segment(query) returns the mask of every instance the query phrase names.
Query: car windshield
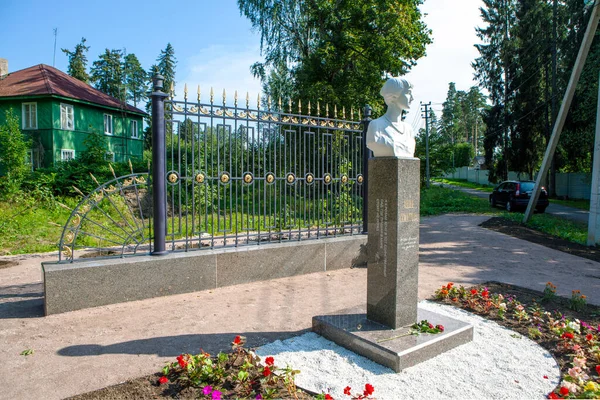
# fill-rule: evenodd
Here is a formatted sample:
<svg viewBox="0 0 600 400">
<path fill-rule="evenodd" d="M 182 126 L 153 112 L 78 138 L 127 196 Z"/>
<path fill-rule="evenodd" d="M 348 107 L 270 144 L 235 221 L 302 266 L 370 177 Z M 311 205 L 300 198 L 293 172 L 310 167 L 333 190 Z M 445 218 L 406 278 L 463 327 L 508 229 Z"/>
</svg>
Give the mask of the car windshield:
<svg viewBox="0 0 600 400">
<path fill-rule="evenodd" d="M 535 183 L 533 182 L 521 182 L 520 185 L 520 190 L 525 192 L 532 191 L 534 187 Z"/>
</svg>

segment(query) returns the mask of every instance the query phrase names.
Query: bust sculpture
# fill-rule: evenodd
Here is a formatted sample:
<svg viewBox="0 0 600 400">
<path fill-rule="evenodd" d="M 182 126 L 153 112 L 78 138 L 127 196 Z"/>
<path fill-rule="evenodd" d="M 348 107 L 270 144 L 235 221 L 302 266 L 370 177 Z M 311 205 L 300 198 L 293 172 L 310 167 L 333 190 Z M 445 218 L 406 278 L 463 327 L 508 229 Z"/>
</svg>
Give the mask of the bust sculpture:
<svg viewBox="0 0 600 400">
<path fill-rule="evenodd" d="M 402 111 L 410 109 L 410 105 L 413 99 L 412 94 L 412 86 L 406 79 L 394 77 L 387 80 L 381 89 L 380 93 L 388 107 L 386 113 L 381 117 L 370 122 L 367 133 L 366 142 L 368 148 L 373 151 L 374 157 L 389 157 L 410 158 L 414 157 L 415 145 L 415 140 L 413 131 L 411 126 L 402 121 Z"/>
</svg>

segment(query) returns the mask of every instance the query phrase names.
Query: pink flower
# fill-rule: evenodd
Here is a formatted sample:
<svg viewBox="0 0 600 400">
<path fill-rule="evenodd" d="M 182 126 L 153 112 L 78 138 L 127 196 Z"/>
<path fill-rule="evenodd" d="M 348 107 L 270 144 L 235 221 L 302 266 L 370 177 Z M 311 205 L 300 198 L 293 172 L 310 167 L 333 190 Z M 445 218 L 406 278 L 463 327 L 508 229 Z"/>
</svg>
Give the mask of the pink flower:
<svg viewBox="0 0 600 400">
<path fill-rule="evenodd" d="M 211 395 L 212 396 L 212 400 L 221 400 L 221 397 L 222 393 L 220 391 L 216 390 L 214 390 Z"/>
<path fill-rule="evenodd" d="M 574 366 L 577 367 L 584 368 L 586 365 L 586 361 L 587 361 L 585 357 L 574 357 L 573 362 Z"/>
<path fill-rule="evenodd" d="M 167 377 L 166 376 L 162 376 L 159 380 L 160 381 L 158 381 L 160 385 L 166 384 L 169 381 Z"/>
<path fill-rule="evenodd" d="M 255 398 L 255 400 L 263 400 L 263 398 L 261 394 L 259 393 Z"/>
<path fill-rule="evenodd" d="M 212 387 L 209 385 L 208 385 L 203 388 L 203 394 L 207 396 L 208 395 L 212 392 Z"/>
</svg>

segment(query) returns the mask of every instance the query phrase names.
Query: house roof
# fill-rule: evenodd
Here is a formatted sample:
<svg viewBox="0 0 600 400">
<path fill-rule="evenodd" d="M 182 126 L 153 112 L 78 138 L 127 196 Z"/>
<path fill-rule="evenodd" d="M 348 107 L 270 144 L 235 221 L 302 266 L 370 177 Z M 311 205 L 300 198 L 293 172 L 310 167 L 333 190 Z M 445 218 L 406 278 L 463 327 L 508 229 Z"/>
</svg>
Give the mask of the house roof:
<svg viewBox="0 0 600 400">
<path fill-rule="evenodd" d="M 145 112 L 135 107 L 122 103 L 117 99 L 102 92 L 79 80 L 57 69 L 44 64 L 40 64 L 31 67 L 10 73 L 0 80 L 0 98 L 9 97 L 54 95 L 92 103 L 111 108 L 122 109 L 126 111 L 145 115 Z"/>
</svg>

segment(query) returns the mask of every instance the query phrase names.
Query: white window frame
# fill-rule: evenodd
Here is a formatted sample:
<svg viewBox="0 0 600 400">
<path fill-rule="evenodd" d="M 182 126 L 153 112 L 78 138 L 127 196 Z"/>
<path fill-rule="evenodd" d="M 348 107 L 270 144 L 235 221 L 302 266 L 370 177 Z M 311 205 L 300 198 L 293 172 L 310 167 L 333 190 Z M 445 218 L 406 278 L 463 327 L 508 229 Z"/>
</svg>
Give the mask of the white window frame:
<svg viewBox="0 0 600 400">
<path fill-rule="evenodd" d="M 108 135 L 113 135 L 114 130 L 113 129 L 113 116 L 110 114 L 104 114 L 104 133 Z M 108 120 L 108 125 L 107 123 Z"/>
<path fill-rule="evenodd" d="M 74 110 L 73 105 L 64 103 L 60 103 L 60 112 L 61 130 L 74 130 Z M 70 117 L 71 126 L 69 128 L 69 115 Z"/>
<path fill-rule="evenodd" d="M 115 162 L 115 156 L 114 152 L 108 151 L 105 154 L 104 159 L 105 157 L 105 161 L 111 162 Z"/>
<path fill-rule="evenodd" d="M 138 137 L 139 139 L 138 130 L 138 121 L 134 120 L 130 120 L 130 122 L 131 138 L 137 139 Z"/>
<path fill-rule="evenodd" d="M 73 159 L 75 159 L 75 150 L 73 149 L 61 149 L 61 161 L 66 162 L 64 161 L 69 161 Z M 65 158 L 65 154 L 67 154 L 69 153 L 71 154 L 71 158 Z"/>
<path fill-rule="evenodd" d="M 22 129 L 26 130 L 30 130 L 37 129 L 38 124 L 37 123 L 37 102 L 27 102 L 22 104 Z M 29 119 L 26 118 L 26 108 L 29 108 Z M 32 105 L 35 109 L 35 112 L 32 114 L 31 110 Z"/>
</svg>

